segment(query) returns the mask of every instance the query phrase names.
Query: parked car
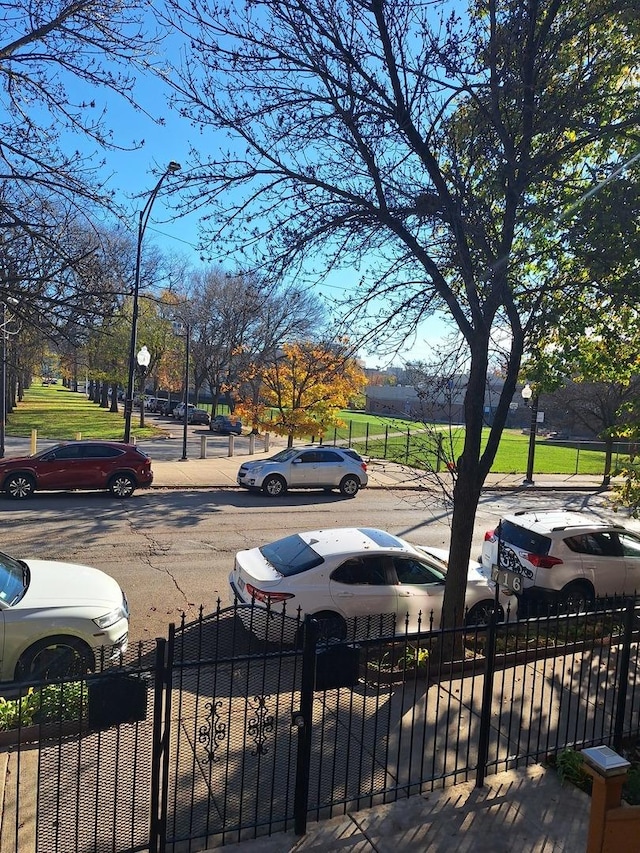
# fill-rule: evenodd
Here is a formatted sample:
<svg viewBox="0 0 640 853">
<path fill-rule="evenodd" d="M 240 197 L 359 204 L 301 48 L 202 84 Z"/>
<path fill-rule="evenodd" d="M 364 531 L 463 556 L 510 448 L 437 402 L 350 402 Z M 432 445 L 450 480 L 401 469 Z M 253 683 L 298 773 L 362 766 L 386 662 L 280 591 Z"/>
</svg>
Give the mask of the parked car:
<svg viewBox="0 0 640 853">
<path fill-rule="evenodd" d="M 95 648 L 103 648 L 106 659 L 115 658 L 126 650 L 128 641 L 129 609 L 126 597 L 116 581 L 100 570 L 83 565 L 35 559 L 16 559 L 0 551 L 0 681 L 42 680 L 71 675 L 82 675 L 95 668 Z"/>
<path fill-rule="evenodd" d="M 188 415 L 188 423 L 195 425 L 203 425 L 208 426 L 210 423 L 210 416 L 207 411 L 199 408 L 194 408 L 189 410 Z"/>
<path fill-rule="evenodd" d="M 172 413 L 174 418 L 182 420 L 184 419 L 184 403 L 178 403 L 174 408 Z M 186 406 L 188 406 L 188 411 L 195 409 L 195 405 L 190 403 Z"/>
<path fill-rule="evenodd" d="M 153 403 L 149 411 L 156 413 L 160 413 L 163 405 L 168 404 L 168 398 L 163 398 L 157 397 L 153 399 Z"/>
<path fill-rule="evenodd" d="M 109 490 L 114 497 L 129 498 L 136 488 L 149 487 L 153 480 L 150 458 L 135 446 L 121 442 L 84 440 L 63 443 L 31 456 L 0 459 L 0 488 L 11 499 L 26 499 L 36 491 L 71 490 Z"/>
<path fill-rule="evenodd" d="M 344 497 L 355 497 L 360 489 L 366 486 L 368 481 L 367 465 L 357 453 L 350 449 L 345 450 L 335 447 L 303 447 L 301 448 L 288 448 L 267 459 L 246 462 L 241 465 L 237 477 L 239 485 L 252 489 L 261 489 L 269 496 L 276 497 L 283 494 L 290 488 L 319 488 L 329 491 L 337 487 Z"/>
<path fill-rule="evenodd" d="M 486 571 L 496 565 L 522 575 L 524 585 L 523 602 L 547 605 L 561 604 L 565 609 L 573 610 L 598 597 L 613 595 L 631 594 L 640 589 L 640 536 L 619 525 L 609 523 L 590 513 L 553 511 L 524 511 L 503 517 L 495 530 L 486 531 L 481 560 Z"/>
<path fill-rule="evenodd" d="M 210 420 L 209 429 L 213 432 L 227 435 L 232 434 L 240 435 L 242 432 L 242 422 L 238 419 L 232 419 L 231 417 L 224 415 L 216 415 Z"/>
<path fill-rule="evenodd" d="M 156 411 L 160 414 L 164 416 L 172 416 L 174 409 L 176 405 L 175 400 L 162 400 L 158 405 Z"/>
<path fill-rule="evenodd" d="M 332 636 L 346 636 L 345 619 L 395 613 L 396 631 L 400 633 L 439 628 L 447 569 L 446 552 L 413 545 L 398 537 L 382 530 L 367 528 L 337 528 L 298 533 L 257 548 L 237 552 L 229 581 L 232 598 L 240 603 L 264 604 L 277 616 L 284 606 L 290 616 L 312 614 Z M 470 561 L 466 595 L 467 623 L 485 623 L 495 607 L 495 585 L 477 562 Z M 273 639 L 282 629 L 282 619 L 257 618 L 241 608 L 237 611 L 249 621 L 249 627 L 264 638 Z M 507 612 L 508 597 L 500 591 L 498 617 L 502 620 Z"/>
</svg>

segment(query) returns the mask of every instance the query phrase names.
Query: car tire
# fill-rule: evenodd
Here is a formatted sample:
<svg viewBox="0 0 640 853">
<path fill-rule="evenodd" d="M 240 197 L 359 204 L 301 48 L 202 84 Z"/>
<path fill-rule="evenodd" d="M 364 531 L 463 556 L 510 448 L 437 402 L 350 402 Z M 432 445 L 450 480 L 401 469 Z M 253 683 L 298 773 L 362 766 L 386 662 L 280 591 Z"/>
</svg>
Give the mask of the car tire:
<svg viewBox="0 0 640 853">
<path fill-rule="evenodd" d="M 287 487 L 286 481 L 280 475 L 272 475 L 267 477 L 263 483 L 262 488 L 264 493 L 271 497 L 278 497 L 285 494 Z"/>
<path fill-rule="evenodd" d="M 15 680 L 20 682 L 31 681 L 48 681 L 54 679 L 72 677 L 76 676 L 81 677 L 95 670 L 95 657 L 90 647 L 83 641 L 76 637 L 66 636 L 54 636 L 37 641 L 22 654 L 16 667 Z"/>
<path fill-rule="evenodd" d="M 485 601 L 479 602 L 470 608 L 465 617 L 465 625 L 469 627 L 479 627 L 489 625 L 492 613 L 496 607 L 495 602 L 490 600 Z M 504 612 L 502 606 L 498 604 L 497 609 L 497 621 L 500 622 L 504 621 Z"/>
<path fill-rule="evenodd" d="M 4 490 L 7 496 L 14 500 L 23 500 L 32 496 L 35 490 L 35 481 L 31 475 L 22 473 L 14 473 L 9 476 L 5 482 L 4 486 Z"/>
<path fill-rule="evenodd" d="M 588 584 L 581 582 L 574 582 L 569 584 L 559 593 L 560 609 L 561 613 L 572 613 L 585 612 L 594 601 L 595 596 L 593 588 Z"/>
<path fill-rule="evenodd" d="M 318 623 L 318 638 L 325 641 L 330 640 L 345 640 L 347 636 L 347 626 L 343 617 L 337 613 L 330 611 L 324 611 L 312 614 L 312 618 Z"/>
<path fill-rule="evenodd" d="M 360 489 L 360 482 L 358 478 L 352 475 L 347 475 L 341 480 L 339 488 L 342 496 L 345 497 L 351 498 L 355 497 Z"/>
<path fill-rule="evenodd" d="M 137 485 L 136 480 L 129 474 L 124 473 L 115 475 L 110 481 L 108 487 L 111 494 L 115 497 L 124 499 L 125 498 L 129 498 L 133 493 Z"/>
</svg>

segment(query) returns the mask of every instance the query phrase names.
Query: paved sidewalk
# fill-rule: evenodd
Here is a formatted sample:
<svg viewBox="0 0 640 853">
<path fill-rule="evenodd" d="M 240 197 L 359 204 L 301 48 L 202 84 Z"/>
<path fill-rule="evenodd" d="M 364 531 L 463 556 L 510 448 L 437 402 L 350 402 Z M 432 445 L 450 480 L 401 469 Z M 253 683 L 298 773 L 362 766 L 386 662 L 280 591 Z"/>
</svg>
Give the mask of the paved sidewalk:
<svg viewBox="0 0 640 853">
<path fill-rule="evenodd" d="M 572 785 L 562 786 L 556 773 L 539 765 L 533 765 L 524 769 L 507 771 L 487 778 L 484 788 L 475 788 L 472 782 L 356 812 L 322 822 L 309 824 L 307 835 L 298 839 L 292 831 L 224 846 L 229 853 L 296 853 L 300 851 L 355 851 L 361 853 L 496 853 L 583 853 L 586 847 L 589 820 L 590 798 Z"/>
<path fill-rule="evenodd" d="M 243 461 L 264 459 L 267 455 L 263 451 L 252 455 L 214 456 L 172 461 L 153 460 L 154 488 L 216 488 L 237 487 L 236 477 L 238 469 Z M 596 476 L 574 475 L 541 475 L 535 478 L 534 485 L 523 485 L 524 474 L 491 474 L 487 479 L 484 489 L 507 490 L 521 489 L 525 491 L 534 489 L 599 491 L 602 487 L 602 478 Z M 426 490 L 436 487 L 436 476 L 403 465 L 383 460 L 371 460 L 368 465 L 369 483 L 368 488 Z M 452 477 L 447 473 L 442 473 L 442 477 Z"/>
</svg>

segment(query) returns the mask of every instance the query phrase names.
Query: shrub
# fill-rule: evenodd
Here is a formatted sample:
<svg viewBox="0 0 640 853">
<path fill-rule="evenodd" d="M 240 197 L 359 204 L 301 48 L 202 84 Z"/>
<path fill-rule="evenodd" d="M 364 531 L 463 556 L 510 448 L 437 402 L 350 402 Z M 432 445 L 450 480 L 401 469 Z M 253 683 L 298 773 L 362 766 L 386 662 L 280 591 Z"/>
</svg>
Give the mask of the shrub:
<svg viewBox="0 0 640 853">
<path fill-rule="evenodd" d="M 31 686 L 25 695 L 17 699 L 6 699 L 0 696 L 0 732 L 43 723 L 80 720 L 86 715 L 87 705 L 87 691 L 85 682 L 78 681 L 69 683 L 48 685 L 36 691 Z"/>
</svg>

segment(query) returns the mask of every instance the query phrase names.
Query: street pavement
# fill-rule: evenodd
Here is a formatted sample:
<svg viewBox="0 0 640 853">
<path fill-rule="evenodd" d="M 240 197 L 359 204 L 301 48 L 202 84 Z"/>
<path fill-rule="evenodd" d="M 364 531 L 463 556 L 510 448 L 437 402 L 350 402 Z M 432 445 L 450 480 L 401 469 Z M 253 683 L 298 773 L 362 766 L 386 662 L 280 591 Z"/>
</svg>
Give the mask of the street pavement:
<svg viewBox="0 0 640 853">
<path fill-rule="evenodd" d="M 296 837 L 291 830 L 224 846 L 231 853 L 293 853 L 299 851 L 348 851 L 386 853 L 454 853 L 581 853 L 585 850 L 589 820 L 590 798 L 574 787 L 561 785 L 556 772 L 541 765 L 531 765 L 486 777 L 483 788 L 475 788 L 473 781 L 371 808 L 309 825 L 305 837 Z M 236 481 L 237 469 L 243 460 L 264 458 L 268 453 L 257 443 L 229 442 L 226 449 L 218 444 L 212 456 L 207 441 L 190 443 L 189 450 L 198 456 L 180 459 L 180 448 L 174 444 L 174 457 L 155 459 L 152 453 L 155 489 L 239 488 Z M 523 485 L 523 474 L 489 476 L 484 490 L 581 490 L 595 492 L 601 488 L 601 478 L 563 475 L 534 476 L 534 485 Z M 382 460 L 369 460 L 369 488 L 425 490 L 436 487 L 433 475 Z M 0 781 L 6 776 L 8 755 L 0 755 Z M 272 444 L 269 452 L 279 449 Z M 454 477 L 446 471 L 443 476 Z"/>
<path fill-rule="evenodd" d="M 585 853 L 589 822 L 590 796 L 571 785 L 562 785 L 555 771 L 536 764 L 522 769 L 506 771 L 486 778 L 484 787 L 477 788 L 470 782 L 368 809 L 349 813 L 344 816 L 309 824 L 306 836 L 296 837 L 292 831 L 227 845 L 223 848 L 230 853 L 297 853 L 301 851 L 356 851 L 362 853 L 501 853 Z"/>
</svg>

